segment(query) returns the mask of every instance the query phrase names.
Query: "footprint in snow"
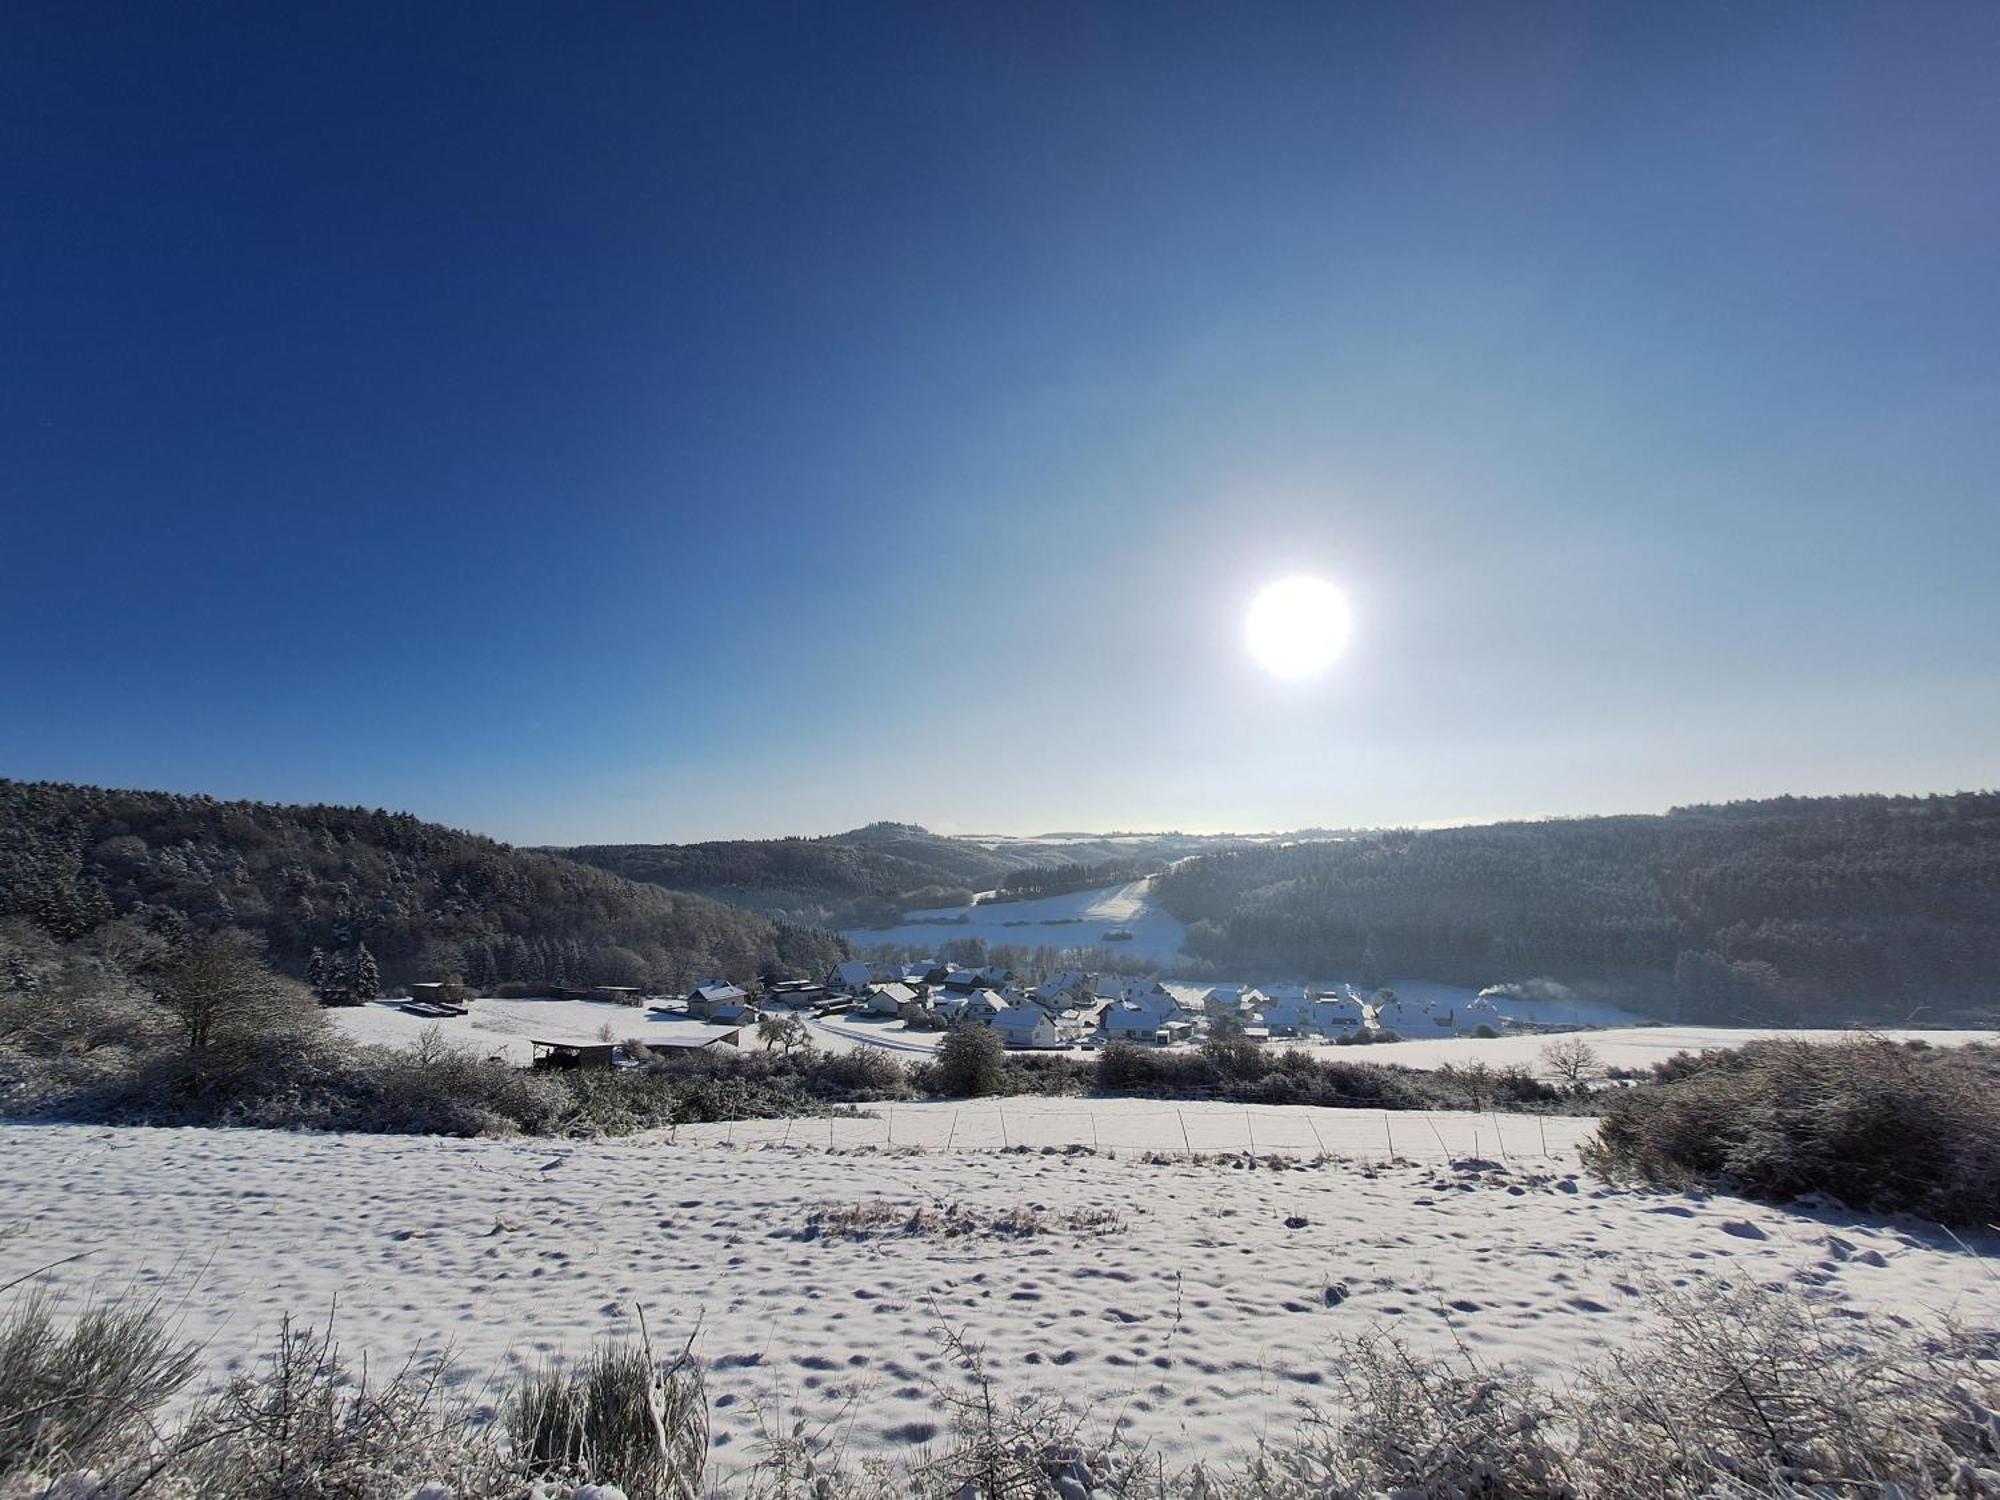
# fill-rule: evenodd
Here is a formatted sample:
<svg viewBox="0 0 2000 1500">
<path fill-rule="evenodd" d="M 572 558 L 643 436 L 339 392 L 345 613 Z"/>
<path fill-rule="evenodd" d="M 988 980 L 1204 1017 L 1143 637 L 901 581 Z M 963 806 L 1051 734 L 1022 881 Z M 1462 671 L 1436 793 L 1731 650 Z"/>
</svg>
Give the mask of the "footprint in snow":
<svg viewBox="0 0 2000 1500">
<path fill-rule="evenodd" d="M 1760 1228 L 1748 1220 L 1725 1220 L 1720 1226 L 1723 1232 L 1735 1237 L 1752 1240 L 1766 1240 L 1770 1237 Z"/>
</svg>

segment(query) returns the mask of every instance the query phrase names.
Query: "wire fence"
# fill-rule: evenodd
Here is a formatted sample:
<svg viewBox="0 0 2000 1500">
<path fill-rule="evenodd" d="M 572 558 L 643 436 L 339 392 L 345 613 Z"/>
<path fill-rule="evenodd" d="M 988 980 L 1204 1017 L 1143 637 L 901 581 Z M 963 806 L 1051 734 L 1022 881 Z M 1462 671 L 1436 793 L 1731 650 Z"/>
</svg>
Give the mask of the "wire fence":
<svg viewBox="0 0 2000 1500">
<path fill-rule="evenodd" d="M 1386 1111 L 1206 1103 L 1164 1104 L 1133 1102 L 1087 1105 L 1022 1098 L 947 1104 L 874 1104 L 862 1115 L 722 1122 L 680 1127 L 674 1138 L 681 1143 L 833 1150 L 992 1151 L 1018 1149 L 1061 1151 L 1082 1148 L 1115 1155 L 1163 1154 L 1339 1157 L 1362 1161 L 1441 1161 L 1473 1158 L 1502 1161 L 1575 1162 L 1578 1147 L 1595 1130 L 1595 1120 L 1575 1117 L 1460 1111 Z"/>
</svg>

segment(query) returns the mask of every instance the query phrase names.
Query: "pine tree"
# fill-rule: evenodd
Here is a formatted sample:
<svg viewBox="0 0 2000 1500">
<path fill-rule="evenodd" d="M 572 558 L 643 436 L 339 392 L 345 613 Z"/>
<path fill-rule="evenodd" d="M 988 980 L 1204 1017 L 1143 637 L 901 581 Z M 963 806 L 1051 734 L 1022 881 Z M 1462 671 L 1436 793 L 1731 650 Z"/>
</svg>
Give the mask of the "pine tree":
<svg viewBox="0 0 2000 1500">
<path fill-rule="evenodd" d="M 347 988 L 349 1004 L 361 1004 L 380 998 L 381 988 L 379 968 L 373 955 L 364 943 L 359 946 L 350 974 Z"/>
<path fill-rule="evenodd" d="M 329 967 L 327 957 L 322 949 L 316 946 L 311 951 L 305 969 L 306 983 L 323 1002 L 328 998 Z"/>
</svg>

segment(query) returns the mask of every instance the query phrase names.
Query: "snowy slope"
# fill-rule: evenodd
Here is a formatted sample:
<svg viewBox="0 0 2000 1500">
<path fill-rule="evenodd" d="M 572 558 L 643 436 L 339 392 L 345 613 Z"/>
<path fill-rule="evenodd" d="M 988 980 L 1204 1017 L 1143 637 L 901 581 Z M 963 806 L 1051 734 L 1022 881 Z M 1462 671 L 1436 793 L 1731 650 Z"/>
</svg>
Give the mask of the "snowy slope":
<svg viewBox="0 0 2000 1500">
<path fill-rule="evenodd" d="M 851 930 L 843 935 L 857 945 L 896 943 L 931 949 L 954 939 L 981 938 L 990 944 L 1002 943 L 1029 946 L 1099 946 L 1106 931 L 1130 930 L 1132 939 L 1104 945 L 1169 968 L 1180 953 L 1186 927 L 1153 901 L 1150 878 L 1125 884 L 1027 901 L 990 903 L 906 913 L 904 922 L 892 928 Z"/>
<path fill-rule="evenodd" d="M 940 1414 L 932 1383 L 960 1380 L 936 1333 L 941 1318 L 984 1347 L 989 1368 L 1012 1388 L 1065 1393 L 1179 1460 L 1240 1455 L 1264 1424 L 1288 1425 L 1293 1395 L 1328 1395 L 1327 1339 L 1391 1325 L 1423 1344 L 1459 1337 L 1478 1352 L 1559 1376 L 1602 1348 L 1643 1336 L 1645 1284 L 1749 1281 L 1792 1285 L 1864 1319 L 1950 1313 L 1975 1326 L 2000 1322 L 1999 1242 L 1975 1242 L 1980 1260 L 1913 1227 L 1845 1216 L 1798 1214 L 1719 1199 L 1609 1191 L 1576 1179 L 1523 1171 L 1506 1179 L 1427 1165 L 1262 1171 L 1084 1155 L 852 1153 L 662 1142 L 559 1143 L 0 1125 L 0 1281 L 78 1255 L 45 1276 L 68 1303 L 130 1290 L 164 1297 L 219 1375 L 267 1348 L 282 1313 L 336 1319 L 343 1348 L 379 1369 L 449 1342 L 473 1383 L 634 1332 L 641 1306 L 657 1341 L 695 1331 L 708 1369 L 720 1470 L 752 1456 L 760 1420 L 808 1419 L 858 1454 L 906 1449 L 934 1435 Z M 805 1221 L 816 1205 L 882 1202 L 905 1214 L 945 1202 L 976 1210 L 1115 1210 L 1112 1233 L 814 1238 Z M 1169 1144 L 1180 1130 L 1158 1106 L 1098 1106 L 1104 1129 Z M 1423 1116 L 1395 1115 L 1398 1149 L 1429 1134 Z"/>
</svg>

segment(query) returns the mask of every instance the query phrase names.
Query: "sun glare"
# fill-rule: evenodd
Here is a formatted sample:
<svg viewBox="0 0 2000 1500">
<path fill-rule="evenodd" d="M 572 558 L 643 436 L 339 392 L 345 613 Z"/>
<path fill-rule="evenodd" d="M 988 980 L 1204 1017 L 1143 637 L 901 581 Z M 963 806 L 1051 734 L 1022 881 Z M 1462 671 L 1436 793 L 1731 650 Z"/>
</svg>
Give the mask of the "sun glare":
<svg viewBox="0 0 2000 1500">
<path fill-rule="evenodd" d="M 1284 678 L 1304 678 L 1322 671 L 1338 657 L 1348 641 L 1352 621 L 1347 600 L 1337 588 L 1322 579 L 1300 576 L 1277 581 L 1264 588 L 1252 603 L 1246 622 L 1246 640 L 1250 654 L 1267 671 Z"/>
</svg>

